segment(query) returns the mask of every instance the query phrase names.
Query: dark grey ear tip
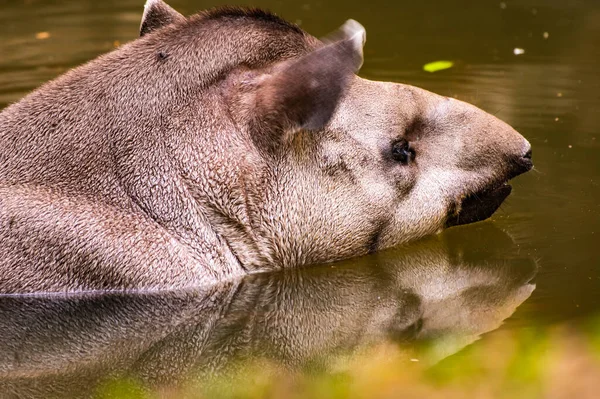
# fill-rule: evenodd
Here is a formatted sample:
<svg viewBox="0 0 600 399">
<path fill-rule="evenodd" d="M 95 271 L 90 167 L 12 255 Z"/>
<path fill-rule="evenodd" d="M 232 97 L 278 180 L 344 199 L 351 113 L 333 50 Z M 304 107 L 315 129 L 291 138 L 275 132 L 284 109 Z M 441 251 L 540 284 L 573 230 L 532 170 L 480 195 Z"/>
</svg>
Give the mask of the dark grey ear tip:
<svg viewBox="0 0 600 399">
<path fill-rule="evenodd" d="M 177 21 L 186 19 L 185 17 L 172 8 L 162 0 L 147 0 L 144 6 L 144 11 L 140 27 L 140 37 L 155 30 L 171 24 Z"/>
<path fill-rule="evenodd" d="M 145 4 L 144 5 L 144 12 L 143 12 L 141 25 L 143 25 L 146 20 L 151 17 L 151 14 L 155 12 L 155 10 L 162 8 L 167 5 L 161 0 L 147 0 Z"/>
<path fill-rule="evenodd" d="M 147 0 L 145 4 L 144 5 L 144 9 L 146 10 L 160 3 L 165 3 L 161 0 Z"/>
</svg>

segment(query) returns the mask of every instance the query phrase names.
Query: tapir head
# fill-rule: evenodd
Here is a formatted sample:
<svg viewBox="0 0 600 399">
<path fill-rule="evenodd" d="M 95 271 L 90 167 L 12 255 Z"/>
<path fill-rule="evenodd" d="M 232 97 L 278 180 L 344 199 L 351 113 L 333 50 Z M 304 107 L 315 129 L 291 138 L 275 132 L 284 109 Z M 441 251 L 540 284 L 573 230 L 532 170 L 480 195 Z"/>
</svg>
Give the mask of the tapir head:
<svg viewBox="0 0 600 399">
<path fill-rule="evenodd" d="M 213 205 L 215 228 L 226 237 L 242 263 L 249 265 L 261 259 L 283 266 L 329 261 L 364 254 L 438 232 L 447 227 L 489 218 L 511 192 L 508 180 L 532 168 L 530 144 L 510 126 L 474 106 L 408 85 L 367 80 L 354 75 L 362 63 L 362 49 L 366 36 L 364 28 L 358 22 L 350 21 L 324 40 L 318 40 L 292 25 L 270 14 L 257 11 L 223 10 L 186 19 L 160 0 L 148 0 L 140 34 L 167 40 L 170 35 L 185 38 L 185 24 L 213 24 L 211 32 L 221 32 L 189 43 L 185 51 L 202 55 L 207 66 L 211 53 L 216 66 L 232 52 L 247 52 L 247 56 L 214 73 L 213 84 L 231 125 L 235 127 L 229 147 L 219 149 L 226 159 L 236 158 L 235 184 L 229 176 L 221 181 L 224 186 L 243 185 L 236 211 Z M 227 133 L 221 131 L 218 146 L 228 142 Z M 195 46 L 213 46 L 212 52 L 198 50 Z"/>
</svg>

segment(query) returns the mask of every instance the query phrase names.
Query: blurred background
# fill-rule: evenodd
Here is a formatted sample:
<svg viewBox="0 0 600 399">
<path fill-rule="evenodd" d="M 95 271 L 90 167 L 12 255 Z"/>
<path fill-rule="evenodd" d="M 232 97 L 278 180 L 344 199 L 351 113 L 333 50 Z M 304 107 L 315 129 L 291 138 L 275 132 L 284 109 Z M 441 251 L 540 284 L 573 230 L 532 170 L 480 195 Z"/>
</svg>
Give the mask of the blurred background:
<svg viewBox="0 0 600 399">
<path fill-rule="evenodd" d="M 510 237 L 519 256 L 531 259 L 539 266 L 535 291 L 502 326 L 473 345 L 485 352 L 500 334 L 560 330 L 587 331 L 600 314 L 600 115 L 600 2 L 593 0 L 540 0 L 358 1 L 346 0 L 316 1 L 229 1 L 171 0 L 169 4 L 186 15 L 221 4 L 250 5 L 268 9 L 317 36 L 323 36 L 351 17 L 363 24 L 367 31 L 364 66 L 359 74 L 365 78 L 406 83 L 473 103 L 512 125 L 532 143 L 535 170 L 515 180 L 513 194 L 489 222 Z M 143 9 L 143 0 L 18 0 L 0 0 L 0 109 L 18 100 L 36 87 L 71 68 L 136 38 Z M 458 241 L 477 240 L 481 234 L 479 226 L 457 227 Z M 453 61 L 451 68 L 431 73 L 424 70 L 423 65 L 440 60 Z M 578 366 L 583 373 L 590 372 L 589 366 Z M 492 238 L 486 245 L 494 248 L 495 242 Z M 592 351 L 584 348 L 576 356 Z"/>
</svg>

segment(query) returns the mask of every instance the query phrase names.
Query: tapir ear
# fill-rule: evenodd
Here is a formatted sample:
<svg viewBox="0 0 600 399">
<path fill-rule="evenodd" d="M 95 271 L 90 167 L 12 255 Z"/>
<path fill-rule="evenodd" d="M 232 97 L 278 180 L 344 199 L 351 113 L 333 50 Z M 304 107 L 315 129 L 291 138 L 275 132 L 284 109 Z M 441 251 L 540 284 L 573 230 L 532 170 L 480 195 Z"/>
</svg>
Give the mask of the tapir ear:
<svg viewBox="0 0 600 399">
<path fill-rule="evenodd" d="M 292 129 L 318 130 L 324 127 L 330 119 L 352 78 L 362 65 L 363 59 L 363 48 L 366 38 L 365 27 L 353 20 L 349 20 L 338 30 L 323 40 L 323 46 L 298 59 L 287 61 L 275 66 L 273 72 L 268 75 L 260 77 L 255 93 L 252 125 L 254 132 L 254 138 L 270 146 L 276 145 L 283 130 Z"/>
<path fill-rule="evenodd" d="M 185 17 L 161 0 L 147 0 L 147 1 L 144 7 L 144 11 L 140 27 L 140 36 L 143 36 L 155 30 L 171 24 L 175 22 L 185 20 Z"/>
</svg>

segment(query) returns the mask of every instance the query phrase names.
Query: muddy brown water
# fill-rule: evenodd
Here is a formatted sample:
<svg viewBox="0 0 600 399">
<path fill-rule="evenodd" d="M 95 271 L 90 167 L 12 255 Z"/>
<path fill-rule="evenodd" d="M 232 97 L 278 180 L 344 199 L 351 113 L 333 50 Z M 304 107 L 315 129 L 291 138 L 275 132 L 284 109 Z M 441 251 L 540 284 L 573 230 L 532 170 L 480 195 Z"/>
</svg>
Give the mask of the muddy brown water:
<svg viewBox="0 0 600 399">
<path fill-rule="evenodd" d="M 323 353 L 332 348 L 351 348 L 381 340 L 402 341 L 444 336 L 444 331 L 459 332 L 468 343 L 486 332 L 478 346 L 497 331 L 579 324 L 600 314 L 600 85 L 600 3 L 593 1 L 528 0 L 500 1 L 369 1 L 287 2 L 266 0 L 240 3 L 268 8 L 319 37 L 353 17 L 368 30 L 362 77 L 406 83 L 471 102 L 511 124 L 532 142 L 535 170 L 515 180 L 513 194 L 490 221 L 457 228 L 414 245 L 330 267 L 250 279 L 239 286 L 168 295 L 114 296 L 32 299 L 0 298 L 0 381 L 15 391 L 44 396 L 35 375 L 46 375 L 42 363 L 64 382 L 48 384 L 77 396 L 82 388 L 69 382 L 131 366 L 124 358 L 144 357 L 134 365 L 139 369 L 161 359 L 157 345 L 178 347 L 176 358 L 196 364 L 199 353 L 211 353 L 217 360 L 205 362 L 208 369 L 220 368 L 222 345 L 248 357 L 267 354 L 289 366 L 309 360 L 313 351 Z M 142 0 L 104 1 L 0 1 L 0 109 L 19 99 L 34 88 L 71 68 L 136 37 L 143 6 Z M 185 14 L 223 3 L 173 0 L 170 4 Z M 435 60 L 452 60 L 453 68 L 435 73 L 423 72 L 422 65 Z M 261 328 L 261 335 L 272 338 L 245 348 L 241 342 L 254 342 L 243 333 Z M 269 318 L 270 300 L 287 310 L 288 317 Z M 297 346 L 285 349 L 267 331 L 275 331 Z M 118 330 L 124 335 L 111 337 L 122 345 L 121 358 L 106 335 Z M 324 337 L 318 342 L 302 341 L 312 331 Z M 265 295 L 274 286 L 289 296 Z M 177 334 L 178 345 L 164 339 Z M 462 344 L 440 357 L 460 351 Z M 94 363 L 94 374 L 84 368 Z M 210 330 L 202 326 L 222 323 Z M 325 338 L 323 330 L 336 332 Z M 194 343 L 209 342 L 201 349 Z M 91 350 L 82 354 L 87 341 Z M 294 295 L 301 299 L 286 303 Z M 297 303 L 313 304 L 305 309 Z"/>
</svg>

